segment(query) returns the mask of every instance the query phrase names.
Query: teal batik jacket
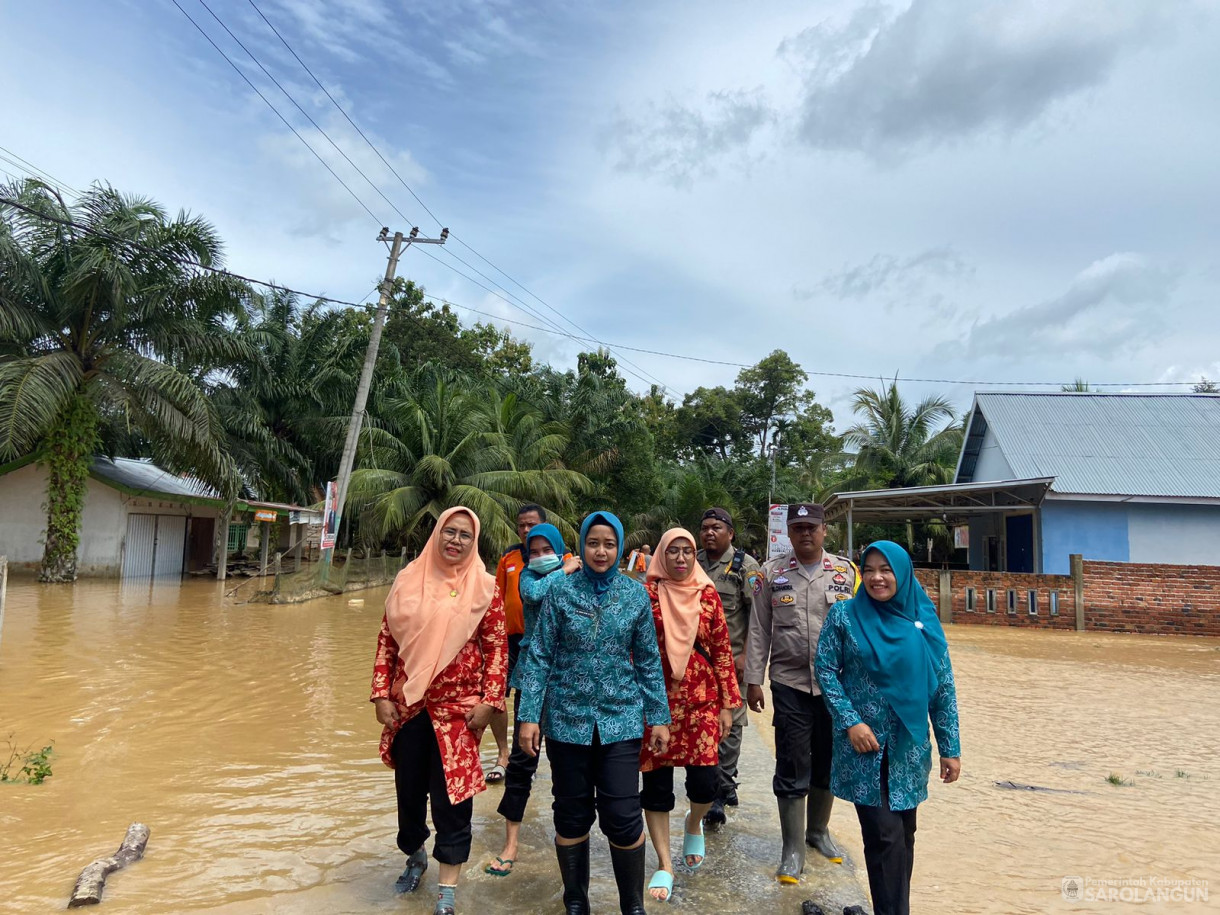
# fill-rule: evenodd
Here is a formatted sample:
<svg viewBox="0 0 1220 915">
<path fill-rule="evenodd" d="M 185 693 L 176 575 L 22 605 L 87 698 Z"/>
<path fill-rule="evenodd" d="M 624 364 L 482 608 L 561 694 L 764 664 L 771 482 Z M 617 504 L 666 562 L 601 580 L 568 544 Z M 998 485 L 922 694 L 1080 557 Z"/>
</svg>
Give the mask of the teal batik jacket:
<svg viewBox="0 0 1220 915">
<path fill-rule="evenodd" d="M 833 605 L 823 624 L 815 657 L 815 673 L 834 723 L 831 788 L 835 796 L 860 805 L 881 806 L 881 754 L 888 755 L 888 785 L 891 810 L 911 810 L 926 799 L 931 762 L 931 742 L 926 730 L 920 741 L 912 738 L 867 673 L 859 645 L 852 632 L 850 617 L 843 602 Z M 953 671 L 946 652 L 937 673 L 938 686 L 929 703 L 929 715 L 941 757 L 960 757 L 959 724 Z M 861 722 L 870 725 L 882 750 L 858 754 L 849 741 L 846 730 Z"/>
<path fill-rule="evenodd" d="M 562 577 L 550 587 L 543 601 L 528 646 L 520 657 L 514 678 L 520 691 L 520 721 L 540 723 L 547 739 L 591 746 L 596 727 L 602 745 L 643 737 L 644 725 L 668 725 L 671 719 L 650 601 L 643 585 L 620 573 L 610 580 L 609 589 L 598 597 L 588 576 L 578 573 Z"/>
<path fill-rule="evenodd" d="M 519 582 L 519 591 L 522 602 L 524 631 L 519 647 L 520 655 L 524 656 L 528 648 L 541 606 L 542 602 L 552 586 L 566 577 L 561 567 L 545 575 L 541 575 L 527 568 L 520 573 Z M 522 665 L 516 664 L 508 685 L 512 689 L 520 689 L 519 674 Z"/>
</svg>

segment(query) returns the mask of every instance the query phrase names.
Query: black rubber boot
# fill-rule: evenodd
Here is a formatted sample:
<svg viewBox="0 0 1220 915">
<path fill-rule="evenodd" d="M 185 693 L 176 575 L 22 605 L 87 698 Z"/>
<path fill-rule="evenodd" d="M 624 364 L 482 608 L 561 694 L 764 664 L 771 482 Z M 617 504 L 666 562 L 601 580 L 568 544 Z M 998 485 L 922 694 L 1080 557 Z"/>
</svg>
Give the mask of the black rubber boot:
<svg viewBox="0 0 1220 915">
<path fill-rule="evenodd" d="M 704 816 L 703 821 L 704 826 L 713 830 L 726 823 L 727 819 L 723 802 L 719 797 L 713 801 L 711 806 Z"/>
<path fill-rule="evenodd" d="M 406 867 L 395 883 L 395 890 L 400 893 L 410 893 L 416 891 L 420 884 L 422 877 L 428 866 L 428 860 L 425 850 L 421 847 L 408 857 Z"/>
<path fill-rule="evenodd" d="M 842 854 L 831 838 L 828 829 L 828 824 L 834 798 L 833 794 L 830 790 L 811 788 L 808 797 L 805 841 L 807 845 L 820 853 L 834 863 L 842 863 Z"/>
<path fill-rule="evenodd" d="M 610 849 L 613 868 L 620 898 L 620 912 L 624 915 L 646 915 L 643 902 L 645 867 L 645 843 L 641 843 L 636 849 L 623 849 L 611 845 Z"/>
<path fill-rule="evenodd" d="M 555 844 L 556 852 L 564 888 L 563 898 L 566 915 L 589 915 L 590 911 L 588 896 L 590 873 L 589 840 L 570 846 Z"/>
<path fill-rule="evenodd" d="M 824 910 L 818 905 L 811 900 L 807 900 L 802 903 L 802 915 L 825 915 Z"/>
<path fill-rule="evenodd" d="M 805 798 L 778 798 L 782 840 L 781 863 L 775 875 L 781 884 L 798 884 L 805 862 L 805 845 L 802 840 L 805 822 Z"/>
</svg>

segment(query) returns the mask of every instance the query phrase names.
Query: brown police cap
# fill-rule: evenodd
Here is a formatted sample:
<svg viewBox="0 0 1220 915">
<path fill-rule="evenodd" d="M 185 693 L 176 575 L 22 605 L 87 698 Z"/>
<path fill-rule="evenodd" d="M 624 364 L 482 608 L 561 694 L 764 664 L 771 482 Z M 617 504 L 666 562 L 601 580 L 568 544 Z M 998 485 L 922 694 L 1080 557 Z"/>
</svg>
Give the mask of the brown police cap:
<svg viewBox="0 0 1220 915">
<path fill-rule="evenodd" d="M 824 524 L 824 510 L 822 504 L 811 503 L 789 504 L 787 516 L 787 524 L 791 525 L 801 523 Z"/>
<path fill-rule="evenodd" d="M 722 522 L 732 529 L 734 525 L 731 514 L 723 508 L 714 507 L 708 509 L 703 513 L 702 520 L 706 520 L 711 518 Z"/>
</svg>

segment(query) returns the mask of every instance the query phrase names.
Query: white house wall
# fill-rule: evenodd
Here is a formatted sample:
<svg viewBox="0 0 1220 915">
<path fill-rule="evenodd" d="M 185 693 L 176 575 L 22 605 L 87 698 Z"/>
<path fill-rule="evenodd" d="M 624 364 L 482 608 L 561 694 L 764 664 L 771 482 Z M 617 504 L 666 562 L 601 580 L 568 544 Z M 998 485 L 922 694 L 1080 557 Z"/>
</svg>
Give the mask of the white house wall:
<svg viewBox="0 0 1220 915">
<path fill-rule="evenodd" d="M 6 555 L 15 567 L 35 569 L 41 560 L 46 517 L 44 508 L 46 485 L 46 474 L 31 463 L 0 477 L 0 555 Z"/>
<path fill-rule="evenodd" d="M 78 574 L 82 576 L 119 576 L 122 566 L 123 550 L 128 513 L 141 513 L 216 518 L 218 511 L 210 507 L 187 505 L 153 497 L 132 497 L 91 478 L 87 483 L 78 555 Z M 31 464 L 0 477 L 0 555 L 7 555 L 15 568 L 36 571 L 42 558 L 46 519 L 45 510 L 47 475 L 44 468 Z"/>
<path fill-rule="evenodd" d="M 36 464 L 29 464 L 0 478 L 0 554 L 7 555 L 15 566 L 33 571 L 41 564 L 45 537 L 47 472 Z M 84 575 L 117 575 L 126 517 L 119 493 L 93 479 L 88 479 L 81 529 L 89 535 L 83 536 L 78 554 L 78 573 Z"/>
</svg>

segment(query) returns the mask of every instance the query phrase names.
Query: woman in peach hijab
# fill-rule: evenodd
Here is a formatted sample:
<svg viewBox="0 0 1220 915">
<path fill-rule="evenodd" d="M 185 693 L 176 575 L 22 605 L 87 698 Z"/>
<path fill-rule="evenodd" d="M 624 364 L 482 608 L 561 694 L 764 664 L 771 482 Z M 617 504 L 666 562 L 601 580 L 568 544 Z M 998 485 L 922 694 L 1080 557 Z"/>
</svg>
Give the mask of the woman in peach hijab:
<svg viewBox="0 0 1220 915">
<path fill-rule="evenodd" d="M 672 722 L 670 747 L 659 755 L 646 744 L 640 756 L 643 779 L 641 798 L 648 830 L 658 857 L 658 868 L 648 886 L 652 897 L 664 901 L 672 895 L 674 872 L 670 849 L 669 813 L 675 808 L 674 767 L 686 768 L 685 789 L 691 807 L 684 824 L 683 858 L 692 872 L 701 866 L 705 853 L 702 821 L 717 793 L 719 740 L 732 726 L 732 710 L 742 705 L 724 610 L 715 587 L 696 559 L 696 539 L 690 532 L 677 527 L 663 534 L 648 570 L 646 588 L 650 597 L 666 681 Z"/>
<path fill-rule="evenodd" d="M 436 837 L 432 854 L 439 864 L 438 895 L 434 915 L 455 915 L 454 897 L 461 867 L 470 855 L 473 796 L 486 788 L 479 755 L 479 742 L 493 710 L 504 710 L 507 644 L 502 600 L 478 553 L 479 520 L 472 510 L 457 506 L 442 513 L 421 555 L 399 573 L 389 594 L 377 646 L 371 695 L 379 722 L 384 725 L 380 747 L 382 760 L 394 770 L 398 807 L 397 845 L 408 856 L 405 870 L 395 885 L 399 893 L 416 891 L 428 864 L 424 844 L 430 833 L 426 820 L 429 797 Z"/>
</svg>

